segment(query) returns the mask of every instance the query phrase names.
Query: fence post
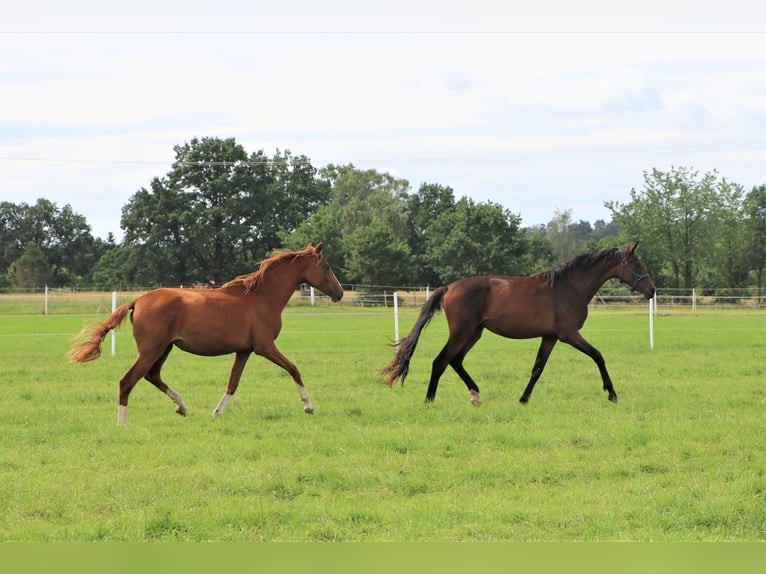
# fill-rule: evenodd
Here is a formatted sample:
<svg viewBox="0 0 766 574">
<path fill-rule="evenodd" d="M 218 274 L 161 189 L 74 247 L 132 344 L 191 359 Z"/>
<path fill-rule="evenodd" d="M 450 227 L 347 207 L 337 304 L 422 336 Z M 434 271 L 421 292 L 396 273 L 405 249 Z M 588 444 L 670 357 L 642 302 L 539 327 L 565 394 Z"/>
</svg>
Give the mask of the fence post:
<svg viewBox="0 0 766 574">
<path fill-rule="evenodd" d="M 649 337 L 650 349 L 654 350 L 654 316 L 656 293 L 654 298 L 648 300 L 649 304 Z"/>
<path fill-rule="evenodd" d="M 394 320 L 395 338 L 394 340 L 397 347 L 399 343 L 399 326 L 398 303 L 398 292 L 395 291 L 393 295 Z"/>
<path fill-rule="evenodd" d="M 111 330 L 111 352 L 112 356 L 116 356 L 116 329 Z M 117 292 L 113 290 L 112 297 L 112 312 L 116 311 L 117 303 Z"/>
<path fill-rule="evenodd" d="M 312 286 L 310 286 L 310 304 L 312 307 L 315 306 L 315 288 Z"/>
<path fill-rule="evenodd" d="M 49 289 L 47 285 L 45 287 L 44 312 L 44 315 L 47 316 L 48 314 L 49 292 Z"/>
</svg>

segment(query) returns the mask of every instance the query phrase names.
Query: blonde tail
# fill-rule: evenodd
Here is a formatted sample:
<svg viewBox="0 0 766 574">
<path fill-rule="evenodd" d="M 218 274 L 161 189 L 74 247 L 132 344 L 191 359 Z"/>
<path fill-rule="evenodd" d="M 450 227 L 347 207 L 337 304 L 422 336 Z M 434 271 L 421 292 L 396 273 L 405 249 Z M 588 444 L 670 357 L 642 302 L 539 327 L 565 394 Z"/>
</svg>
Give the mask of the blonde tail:
<svg viewBox="0 0 766 574">
<path fill-rule="evenodd" d="M 97 359 L 101 353 L 101 344 L 107 333 L 113 329 L 119 327 L 133 307 L 133 302 L 122 305 L 115 310 L 105 322 L 88 325 L 73 339 L 79 341 L 74 344 L 68 353 L 69 361 L 74 362 L 82 363 Z"/>
</svg>

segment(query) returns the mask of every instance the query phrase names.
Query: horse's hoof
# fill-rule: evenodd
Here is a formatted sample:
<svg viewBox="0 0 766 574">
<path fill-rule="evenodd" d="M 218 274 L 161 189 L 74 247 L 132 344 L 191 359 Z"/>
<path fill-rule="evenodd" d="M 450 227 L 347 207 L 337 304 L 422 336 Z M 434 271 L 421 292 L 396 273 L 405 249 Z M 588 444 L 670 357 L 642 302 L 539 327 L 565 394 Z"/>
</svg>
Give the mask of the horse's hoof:
<svg viewBox="0 0 766 574">
<path fill-rule="evenodd" d="M 307 414 L 314 414 L 314 410 L 313 407 L 308 406 L 304 406 L 304 412 Z"/>
<path fill-rule="evenodd" d="M 186 408 L 181 406 L 178 406 L 176 409 L 176 413 L 180 415 L 185 417 L 186 415 Z"/>
<path fill-rule="evenodd" d="M 519 400 L 519 403 L 526 405 L 528 402 L 528 397 L 526 397 L 522 396 Z"/>
<path fill-rule="evenodd" d="M 471 390 L 470 393 L 470 399 L 473 405 L 477 407 L 481 406 L 481 402 L 480 395 L 478 392 Z"/>
<path fill-rule="evenodd" d="M 618 402 L 618 397 L 615 395 L 608 397 L 608 399 L 609 401 L 615 404 L 619 403 Z"/>
</svg>

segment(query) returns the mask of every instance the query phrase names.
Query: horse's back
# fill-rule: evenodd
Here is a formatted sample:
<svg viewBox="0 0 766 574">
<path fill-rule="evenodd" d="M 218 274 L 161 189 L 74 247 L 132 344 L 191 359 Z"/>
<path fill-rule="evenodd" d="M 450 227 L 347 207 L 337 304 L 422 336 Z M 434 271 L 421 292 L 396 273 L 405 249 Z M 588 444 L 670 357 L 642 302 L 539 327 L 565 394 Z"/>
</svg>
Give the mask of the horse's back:
<svg viewBox="0 0 766 574">
<path fill-rule="evenodd" d="M 245 300 L 218 290 L 159 288 L 144 294 L 134 301 L 133 330 L 137 342 L 141 339 L 149 345 L 165 345 L 173 343 L 185 351 L 201 355 L 217 355 L 253 349 L 256 344 L 255 338 L 259 333 L 273 340 L 274 331 L 279 329 L 278 325 L 263 325 L 252 305 L 248 305 Z"/>
<path fill-rule="evenodd" d="M 444 304 L 444 310 L 450 321 L 476 321 L 491 331 L 504 336 L 514 338 L 532 338 L 553 332 L 555 328 L 555 310 L 550 290 L 544 283 L 533 277 L 493 276 L 476 276 L 457 281 L 449 285 Z"/>
</svg>

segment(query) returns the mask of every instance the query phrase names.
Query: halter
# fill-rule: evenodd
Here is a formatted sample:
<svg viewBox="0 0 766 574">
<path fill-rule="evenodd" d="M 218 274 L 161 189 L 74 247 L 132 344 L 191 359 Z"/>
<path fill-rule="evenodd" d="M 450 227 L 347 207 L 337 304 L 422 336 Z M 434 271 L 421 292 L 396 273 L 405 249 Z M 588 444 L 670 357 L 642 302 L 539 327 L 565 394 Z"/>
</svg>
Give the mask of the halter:
<svg viewBox="0 0 766 574">
<path fill-rule="evenodd" d="M 630 291 L 631 293 L 635 291 L 638 284 L 641 280 L 650 277 L 648 273 L 640 274 L 632 267 L 629 264 L 627 258 L 625 258 L 622 263 L 622 264 L 619 276 L 619 280 L 623 283 L 627 285 L 628 284 L 623 278 L 623 272 L 627 269 L 633 276 L 634 280 L 630 287 Z"/>
</svg>

